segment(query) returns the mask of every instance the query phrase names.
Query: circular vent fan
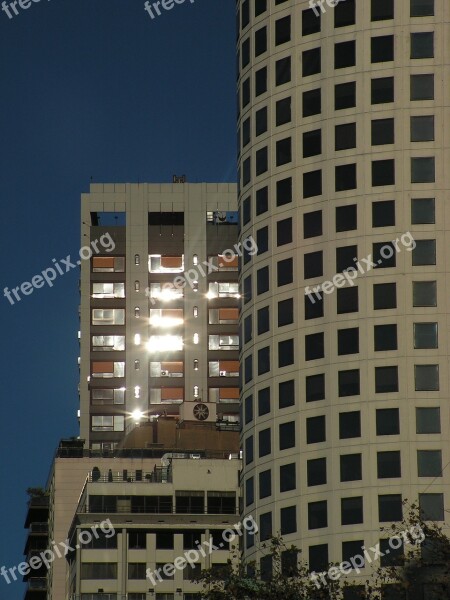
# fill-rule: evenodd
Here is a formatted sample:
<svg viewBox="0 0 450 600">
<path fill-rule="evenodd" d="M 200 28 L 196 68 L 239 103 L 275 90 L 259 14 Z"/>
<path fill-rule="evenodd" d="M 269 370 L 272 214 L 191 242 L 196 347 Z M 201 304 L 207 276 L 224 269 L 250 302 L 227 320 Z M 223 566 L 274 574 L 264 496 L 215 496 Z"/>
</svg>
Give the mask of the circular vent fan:
<svg viewBox="0 0 450 600">
<path fill-rule="evenodd" d="M 196 419 L 200 421 L 203 421 L 207 419 L 209 415 L 209 411 L 208 407 L 204 404 L 198 404 L 194 406 L 193 413 Z"/>
</svg>

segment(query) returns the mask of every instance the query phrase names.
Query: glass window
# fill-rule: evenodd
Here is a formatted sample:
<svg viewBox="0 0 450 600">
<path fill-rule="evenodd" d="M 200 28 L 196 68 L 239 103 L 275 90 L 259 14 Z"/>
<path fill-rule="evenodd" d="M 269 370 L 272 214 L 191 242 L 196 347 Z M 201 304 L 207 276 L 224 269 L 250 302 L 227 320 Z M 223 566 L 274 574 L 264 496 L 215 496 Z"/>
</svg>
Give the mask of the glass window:
<svg viewBox="0 0 450 600">
<path fill-rule="evenodd" d="M 415 17 L 434 16 L 434 0 L 410 0 L 410 17 Z"/>
<path fill-rule="evenodd" d="M 278 367 L 281 368 L 289 365 L 294 364 L 294 339 L 288 339 L 278 343 Z"/>
<path fill-rule="evenodd" d="M 313 252 L 304 254 L 304 279 L 307 279 L 319 277 L 323 275 L 323 253 L 324 252 L 320 251 Z"/>
<path fill-rule="evenodd" d="M 440 412 L 440 407 L 424 407 L 422 408 L 416 408 L 416 434 L 432 434 L 441 433 Z"/>
<path fill-rule="evenodd" d="M 319 88 L 304 92 L 303 92 L 302 96 L 303 100 L 303 111 L 302 116 L 306 117 L 322 113 L 321 112 L 321 89 Z"/>
<path fill-rule="evenodd" d="M 389 103 L 394 101 L 394 77 L 385 77 L 381 78 L 371 79 L 371 104 Z"/>
<path fill-rule="evenodd" d="M 394 0 L 371 0 L 371 21 L 389 20 L 394 18 Z"/>
<path fill-rule="evenodd" d="M 411 198 L 411 220 L 412 224 L 435 224 L 435 198 Z"/>
<path fill-rule="evenodd" d="M 439 365 L 415 365 L 415 391 L 439 391 Z"/>
<path fill-rule="evenodd" d="M 270 318 L 269 307 L 267 306 L 262 308 L 257 311 L 257 325 L 258 335 L 261 335 L 266 332 L 270 330 Z"/>
<path fill-rule="evenodd" d="M 305 336 L 305 361 L 316 360 L 324 357 L 324 336 L 323 332 L 319 333 L 311 334 Z"/>
<path fill-rule="evenodd" d="M 399 547 L 395 549 L 390 546 L 391 539 L 380 539 L 380 549 L 383 553 L 380 559 L 380 566 L 385 567 L 399 566 L 403 565 L 404 559 L 404 553 L 403 540 Z M 399 596 L 399 592 L 397 590 L 394 597 L 398 600 L 405 600 L 405 596 Z M 388 594 L 390 586 L 388 585 L 385 587 L 388 588 Z M 382 594 L 385 596 L 385 589 Z"/>
<path fill-rule="evenodd" d="M 306 418 L 306 430 L 307 444 L 319 443 L 326 441 L 325 416 L 318 416 L 314 417 Z"/>
<path fill-rule="evenodd" d="M 337 151 L 349 149 L 356 148 L 356 123 L 349 123 L 335 126 L 335 150 Z"/>
<path fill-rule="evenodd" d="M 295 423 L 294 421 L 285 423 L 279 425 L 279 447 L 280 451 L 285 449 L 294 448 L 296 444 L 295 431 Z"/>
<path fill-rule="evenodd" d="M 410 97 L 411 101 L 434 100 L 434 74 L 418 74 L 416 75 L 410 75 Z"/>
<path fill-rule="evenodd" d="M 267 428 L 259 432 L 259 457 L 265 456 L 271 453 L 271 428 Z"/>
<path fill-rule="evenodd" d="M 277 262 L 277 283 L 278 287 L 284 286 L 293 282 L 293 258 L 288 258 Z"/>
<path fill-rule="evenodd" d="M 313 156 L 321 154 L 322 150 L 322 144 L 321 129 L 315 130 L 303 133 L 303 156 L 304 158 Z"/>
<path fill-rule="evenodd" d="M 307 460 L 307 485 L 311 487 L 319 485 L 323 485 L 327 483 L 327 469 L 326 458 L 319 458 L 315 459 Z"/>
<path fill-rule="evenodd" d="M 279 408 L 281 409 L 290 407 L 295 405 L 295 380 L 287 380 L 289 381 L 280 382 L 278 395 L 279 399 Z"/>
<path fill-rule="evenodd" d="M 434 32 L 415 32 L 410 34 L 411 36 L 411 59 L 434 58 Z"/>
<path fill-rule="evenodd" d="M 379 522 L 393 522 L 402 521 L 403 517 L 403 503 L 401 494 L 378 495 L 378 502 Z"/>
<path fill-rule="evenodd" d="M 262 54 L 267 50 L 267 28 L 263 27 L 255 32 L 254 39 L 254 46 L 255 58 Z"/>
<path fill-rule="evenodd" d="M 358 312 L 359 308 L 358 291 L 358 285 L 353 287 L 347 287 L 336 290 L 337 306 L 337 314 L 344 314 L 354 312 Z"/>
<path fill-rule="evenodd" d="M 291 37 L 291 16 L 287 16 L 282 18 L 275 21 L 275 46 L 281 45 L 290 41 Z"/>
<path fill-rule="evenodd" d="M 303 197 L 306 198 L 317 196 L 322 194 L 322 170 L 315 170 L 307 173 L 303 173 Z"/>
<path fill-rule="evenodd" d="M 259 295 L 264 293 L 269 290 L 269 267 L 267 266 L 257 270 L 257 294 Z"/>
<path fill-rule="evenodd" d="M 307 36 L 316 33 L 320 32 L 321 28 L 321 14 L 317 10 L 315 11 L 311 8 L 302 11 L 302 36 Z"/>
<path fill-rule="evenodd" d="M 394 60 L 394 35 L 387 35 L 385 36 L 380 36 L 371 38 L 371 63 L 378 63 L 392 61 Z"/>
<path fill-rule="evenodd" d="M 385 451 L 383 452 L 377 452 L 377 474 L 378 478 L 401 478 L 401 460 L 400 451 Z"/>
<path fill-rule="evenodd" d="M 340 481 L 342 482 L 362 480 L 362 465 L 361 454 L 349 454 L 345 455 L 340 455 Z"/>
<path fill-rule="evenodd" d="M 292 178 L 290 177 L 277 181 L 276 186 L 276 203 L 277 207 L 285 205 L 292 202 Z"/>
<path fill-rule="evenodd" d="M 245 441 L 245 464 L 247 465 L 253 462 L 254 457 L 253 442 L 253 436 L 249 436 Z"/>
<path fill-rule="evenodd" d="M 304 239 L 320 236 L 323 234 L 322 221 L 322 211 L 320 210 L 310 212 L 308 213 L 304 213 L 303 218 L 303 233 Z"/>
<path fill-rule="evenodd" d="M 437 281 L 423 281 L 419 282 L 413 282 L 413 307 L 433 307 L 437 306 Z"/>
<path fill-rule="evenodd" d="M 291 81 L 291 57 L 289 56 L 278 60 L 275 64 L 275 71 L 276 87 L 287 83 Z"/>
<path fill-rule="evenodd" d="M 411 183 L 431 183 L 435 182 L 435 157 L 412 157 L 411 160 Z"/>
<path fill-rule="evenodd" d="M 321 71 L 321 47 L 308 50 L 302 52 L 302 77 L 305 77 L 320 73 Z"/>
<path fill-rule="evenodd" d="M 255 17 L 257 17 L 263 13 L 267 10 L 267 0 L 255 0 L 254 13 Z"/>
<path fill-rule="evenodd" d="M 258 350 L 258 375 L 261 375 L 270 371 L 270 347 L 265 347 Z"/>
<path fill-rule="evenodd" d="M 291 138 L 289 137 L 284 139 L 283 139 L 276 142 L 276 166 L 281 166 L 291 162 L 292 158 L 292 149 Z"/>
<path fill-rule="evenodd" d="M 305 396 L 306 402 L 309 402 L 323 400 L 325 399 L 325 376 L 322 372 L 321 374 L 306 376 L 305 381 Z"/>
<path fill-rule="evenodd" d="M 412 252 L 412 266 L 435 265 L 436 263 L 436 240 L 417 240 L 416 245 Z"/>
<path fill-rule="evenodd" d="M 419 506 L 422 516 L 425 520 L 436 521 L 444 521 L 444 494 L 424 493 L 419 495 Z"/>
<path fill-rule="evenodd" d="M 356 496 L 358 497 L 341 498 L 341 525 L 349 525 L 363 523 L 363 497 Z"/>
<path fill-rule="evenodd" d="M 296 506 L 291 506 L 289 507 L 281 508 L 280 513 L 280 521 L 281 535 L 285 535 L 297 532 Z"/>
<path fill-rule="evenodd" d="M 309 530 L 321 528 L 324 528 L 328 526 L 327 510 L 327 501 L 320 501 L 308 503 L 308 528 Z"/>
<path fill-rule="evenodd" d="M 280 126 L 287 123 L 291 122 L 291 96 L 283 99 L 276 102 L 276 126 Z"/>
<path fill-rule="evenodd" d="M 358 248 L 355 244 L 351 246 L 337 247 L 336 250 L 336 272 L 339 273 L 344 271 L 351 267 L 353 267 L 357 261 L 358 252 Z"/>
<path fill-rule="evenodd" d="M 339 439 L 348 439 L 362 436 L 361 435 L 361 418 L 360 411 L 350 411 L 352 412 L 339 413 Z"/>
<path fill-rule="evenodd" d="M 356 106 L 356 82 L 350 82 L 346 83 L 340 84 L 335 85 L 335 110 L 341 110 L 354 107 Z"/>
<path fill-rule="evenodd" d="M 376 409 L 376 435 L 397 435 L 400 433 L 399 408 L 391 408 L 387 409 Z"/>
<path fill-rule="evenodd" d="M 270 388 L 266 387 L 258 391 L 258 416 L 262 416 L 266 414 L 270 413 Z"/>
<path fill-rule="evenodd" d="M 387 283 L 385 284 L 374 284 L 373 289 L 373 301 L 375 310 L 397 308 L 396 283 Z"/>
<path fill-rule="evenodd" d="M 260 149 L 256 152 L 256 176 L 260 175 L 264 173 L 268 170 L 268 149 L 269 148 L 265 147 Z"/>
<path fill-rule="evenodd" d="M 338 381 L 339 397 L 344 397 L 358 395 L 360 394 L 360 373 L 359 369 L 351 369 L 353 370 L 338 371 Z"/>
<path fill-rule="evenodd" d="M 267 67 L 263 67 L 255 72 L 255 96 L 257 97 L 267 91 Z M 248 90 L 248 100 L 247 105 L 250 101 L 250 81 L 248 78 L 247 82 Z"/>
<path fill-rule="evenodd" d="M 342 561 L 350 561 L 354 557 L 358 556 L 362 557 L 363 561 L 365 561 L 364 554 L 362 548 L 364 545 L 364 540 L 360 540 L 356 541 L 350 541 L 342 542 Z M 364 563 L 360 566 L 364 567 Z"/>
<path fill-rule="evenodd" d="M 334 50 L 334 68 L 337 69 L 345 68 L 355 66 L 356 62 L 356 41 L 352 40 L 343 42 L 335 43 Z M 346 0 L 347 3 L 349 0 Z"/>
<path fill-rule="evenodd" d="M 282 327 L 294 323 L 294 305 L 293 298 L 288 298 L 288 299 L 278 302 L 278 327 Z"/>
<path fill-rule="evenodd" d="M 293 238 L 292 227 L 292 218 L 286 218 L 277 222 L 277 247 L 292 243 Z"/>
<path fill-rule="evenodd" d="M 374 351 L 386 351 L 397 350 L 397 324 L 389 324 L 387 325 L 374 325 Z"/>
<path fill-rule="evenodd" d="M 259 477 L 259 495 L 260 499 L 266 498 L 271 495 L 272 491 L 272 486 L 271 469 L 260 472 Z"/>
<path fill-rule="evenodd" d="M 395 200 L 389 200 L 387 201 L 377 201 L 372 203 L 372 225 L 374 228 L 378 227 L 395 226 Z"/>
<path fill-rule="evenodd" d="M 255 478 L 251 477 L 246 480 L 245 487 L 245 500 L 246 506 L 249 506 L 254 503 L 254 479 Z"/>
<path fill-rule="evenodd" d="M 260 514 L 260 525 L 259 529 L 260 541 L 264 541 L 270 539 L 272 535 L 272 513 L 270 512 Z"/>
<path fill-rule="evenodd" d="M 389 393 L 398 392 L 398 366 L 387 366 L 385 367 L 375 367 L 375 393 Z"/>
<path fill-rule="evenodd" d="M 413 116 L 410 118 L 411 140 L 413 142 L 419 142 L 434 141 L 435 137 L 434 132 L 434 116 Z"/>
<path fill-rule="evenodd" d="M 244 406 L 245 424 L 246 424 L 250 423 L 253 419 L 253 397 L 251 394 L 250 396 L 246 397 L 244 401 Z"/>
<path fill-rule="evenodd" d="M 356 203 L 351 205 L 341 206 L 336 207 L 335 213 L 336 225 L 336 232 L 341 232 L 346 231 L 353 230 L 357 229 L 357 207 Z"/>
<path fill-rule="evenodd" d="M 340 165 L 335 167 L 335 192 L 356 189 L 357 185 L 357 168 L 356 163 L 352 163 L 354 164 Z"/>
<path fill-rule="evenodd" d="M 441 450 L 418 450 L 417 453 L 418 477 L 442 477 L 442 454 Z"/>
<path fill-rule="evenodd" d="M 388 118 L 384 119 L 375 119 L 371 121 L 371 145 L 381 145 L 392 144 L 395 142 L 394 119 L 392 118 Z"/>
<path fill-rule="evenodd" d="M 338 338 L 338 355 L 344 355 L 355 354 L 359 353 L 359 328 L 352 328 L 342 329 L 338 330 L 337 334 Z"/>
<path fill-rule="evenodd" d="M 438 348 L 438 323 L 414 323 L 414 349 L 431 349 Z"/>
<path fill-rule="evenodd" d="M 280 466 L 280 492 L 290 491 L 296 489 L 296 465 L 294 462 L 289 464 Z"/>
<path fill-rule="evenodd" d="M 383 268 L 390 268 L 396 266 L 396 252 L 393 242 L 381 242 L 379 243 L 374 243 L 372 247 L 373 247 L 373 252 L 372 254 L 375 265 L 374 269 Z"/>
<path fill-rule="evenodd" d="M 268 210 L 268 187 L 266 186 L 256 191 L 256 216 L 262 214 Z"/>
<path fill-rule="evenodd" d="M 334 11 L 334 24 L 335 28 L 343 27 L 355 24 L 355 0 L 345 0 L 345 2 L 341 2 L 335 5 Z"/>
<path fill-rule="evenodd" d="M 258 136 L 266 132 L 267 130 L 267 107 L 263 107 L 255 113 L 255 135 Z M 257 165 L 258 167 L 258 160 Z"/>
<path fill-rule="evenodd" d="M 124 325 L 125 321 L 125 309 L 102 309 L 92 309 L 92 325 Z"/>
<path fill-rule="evenodd" d="M 384 160 L 372 161 L 372 187 L 390 185 L 395 185 L 395 159 L 386 159 Z"/>
<path fill-rule="evenodd" d="M 326 570 L 329 568 L 328 548 L 328 544 L 321 544 L 317 545 L 309 546 L 309 572 L 318 572 Z"/>
</svg>

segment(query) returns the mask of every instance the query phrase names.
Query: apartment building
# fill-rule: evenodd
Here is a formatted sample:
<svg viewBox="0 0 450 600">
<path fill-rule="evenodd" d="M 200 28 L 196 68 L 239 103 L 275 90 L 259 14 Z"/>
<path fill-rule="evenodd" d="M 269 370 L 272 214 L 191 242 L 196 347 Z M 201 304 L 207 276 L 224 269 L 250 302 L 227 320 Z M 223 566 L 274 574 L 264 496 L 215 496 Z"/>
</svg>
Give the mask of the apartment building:
<svg viewBox="0 0 450 600">
<path fill-rule="evenodd" d="M 188 184 L 177 178 L 178 184 L 91 184 L 89 193 L 82 195 L 81 244 L 99 250 L 81 264 L 80 350 L 80 433 L 90 449 L 113 450 L 135 422 L 144 422 L 162 416 L 209 423 L 237 424 L 238 418 L 239 389 L 238 282 L 238 263 L 239 259 L 236 186 L 229 184 Z"/>
<path fill-rule="evenodd" d="M 425 517 L 443 523 L 450 507 L 448 324 L 449 303 L 447 290 L 450 219 L 447 197 L 450 186 L 448 97 L 450 86 L 448 58 L 450 5 L 443 0 L 369 0 L 311 3 L 306 0 L 237 0 L 237 49 L 239 69 L 239 205 L 243 238 L 252 234 L 259 248 L 257 256 L 244 256 L 241 273 L 242 313 L 243 426 L 245 514 L 257 515 L 262 541 L 276 531 L 301 548 L 312 570 L 321 571 L 331 562 L 339 562 L 376 543 L 387 546 L 379 527 L 401 519 L 409 504 L 418 500 Z M 249 559 L 261 555 L 251 537 L 245 551 Z"/>
</svg>

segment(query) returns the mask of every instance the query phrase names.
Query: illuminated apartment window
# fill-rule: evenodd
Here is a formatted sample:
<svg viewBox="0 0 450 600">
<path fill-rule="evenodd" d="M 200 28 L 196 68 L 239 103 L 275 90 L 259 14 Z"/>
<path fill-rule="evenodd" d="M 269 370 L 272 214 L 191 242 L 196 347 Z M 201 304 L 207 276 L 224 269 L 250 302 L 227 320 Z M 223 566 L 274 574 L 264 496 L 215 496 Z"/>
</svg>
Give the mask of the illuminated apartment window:
<svg viewBox="0 0 450 600">
<path fill-rule="evenodd" d="M 230 361 L 225 360 L 221 361 L 209 361 L 209 377 L 239 377 L 239 361 Z"/>
<path fill-rule="evenodd" d="M 193 338 L 193 342 L 194 344 L 198 344 L 199 342 L 199 335 L 198 333 L 194 333 Z"/>
<path fill-rule="evenodd" d="M 121 388 L 117 389 L 91 389 L 91 405 L 113 405 L 115 404 L 120 405 L 125 403 L 125 388 Z"/>
<path fill-rule="evenodd" d="M 184 399 L 184 388 L 180 387 L 164 387 L 160 388 L 150 388 L 150 404 L 180 404 Z"/>
<path fill-rule="evenodd" d="M 208 394 L 209 402 L 222 403 L 238 403 L 240 398 L 239 387 L 222 387 L 220 388 L 209 388 Z"/>
<path fill-rule="evenodd" d="M 92 283 L 92 298 L 125 298 L 125 284 L 119 282 L 115 283 Z"/>
<path fill-rule="evenodd" d="M 198 316 L 198 308 L 199 307 L 195 306 L 193 308 L 193 314 L 194 318 L 197 318 Z"/>
<path fill-rule="evenodd" d="M 92 260 L 92 272 L 125 272 L 125 257 L 111 256 L 103 257 L 99 256 L 95 256 Z"/>
<path fill-rule="evenodd" d="M 239 350 L 239 335 L 208 335 L 209 341 L 208 346 L 209 350 Z"/>
<path fill-rule="evenodd" d="M 226 297 L 239 297 L 239 288 L 238 283 L 226 282 L 211 282 L 209 285 L 208 297 L 212 298 L 217 297 L 225 298 Z"/>
<path fill-rule="evenodd" d="M 183 324 L 184 320 L 184 314 L 183 309 L 150 309 L 150 325 L 155 326 L 153 327 L 168 328 L 178 326 Z"/>
<path fill-rule="evenodd" d="M 149 340 L 147 344 L 147 349 L 151 352 L 160 352 L 181 351 L 183 348 L 183 337 L 179 335 L 162 335 L 160 336 L 150 336 Z"/>
<path fill-rule="evenodd" d="M 212 272 L 217 271 L 221 272 L 232 271 L 238 271 L 238 257 L 233 251 L 229 251 L 222 254 L 207 257 L 209 264 L 214 266 L 216 268 L 212 269 L 210 268 L 208 272 Z"/>
<path fill-rule="evenodd" d="M 180 273 L 184 271 L 184 255 L 178 256 L 171 256 L 153 255 L 149 255 L 149 273 Z"/>
<path fill-rule="evenodd" d="M 138 266 L 140 265 L 140 256 L 139 254 L 135 254 L 135 265 Z"/>
<path fill-rule="evenodd" d="M 92 325 L 124 325 L 125 321 L 125 309 L 92 309 Z"/>
<path fill-rule="evenodd" d="M 136 345 L 140 345 L 141 343 L 141 338 L 140 334 L 135 334 L 134 339 L 134 344 Z"/>
<path fill-rule="evenodd" d="M 91 418 L 91 431 L 124 431 L 124 425 L 125 417 L 120 415 L 114 415 L 116 416 L 109 415 L 105 416 L 97 415 L 93 415 Z"/>
<path fill-rule="evenodd" d="M 92 378 L 121 378 L 125 376 L 125 362 L 101 361 L 103 362 L 92 362 Z"/>
<path fill-rule="evenodd" d="M 183 288 L 176 287 L 172 282 L 167 282 L 163 284 L 159 283 L 150 283 L 150 298 L 157 299 L 163 301 L 171 301 L 171 300 L 183 298 L 184 294 L 183 292 Z"/>
<path fill-rule="evenodd" d="M 197 265 L 198 263 L 198 256 L 199 255 L 195 254 L 193 256 L 193 265 Z"/>
<path fill-rule="evenodd" d="M 119 336 L 102 335 L 98 336 L 92 336 L 92 351 L 121 351 L 125 350 L 125 336 Z"/>
<path fill-rule="evenodd" d="M 175 361 L 155 362 L 151 361 L 150 364 L 150 377 L 184 377 L 184 363 L 181 361 Z"/>
<path fill-rule="evenodd" d="M 209 324 L 221 324 L 225 325 L 232 324 L 238 324 L 239 320 L 239 308 L 219 308 L 217 309 L 209 309 Z"/>
</svg>

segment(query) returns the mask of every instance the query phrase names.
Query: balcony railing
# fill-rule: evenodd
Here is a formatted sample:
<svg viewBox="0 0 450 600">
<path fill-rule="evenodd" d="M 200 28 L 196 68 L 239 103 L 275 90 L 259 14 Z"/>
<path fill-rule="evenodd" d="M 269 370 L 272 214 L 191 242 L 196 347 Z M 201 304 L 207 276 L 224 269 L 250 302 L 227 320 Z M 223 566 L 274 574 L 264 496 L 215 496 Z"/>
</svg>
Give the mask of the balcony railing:
<svg viewBox="0 0 450 600">
<path fill-rule="evenodd" d="M 44 495 L 42 496 L 35 496 L 31 497 L 28 503 L 29 508 L 40 507 L 48 507 L 49 505 L 49 496 Z"/>
<path fill-rule="evenodd" d="M 238 507 L 231 509 L 223 508 L 220 512 L 206 509 L 199 511 L 184 509 L 176 509 L 176 507 L 172 505 L 161 506 L 157 509 L 153 508 L 147 508 L 136 506 L 124 506 L 122 505 L 114 507 L 110 506 L 101 508 L 97 505 L 86 505 L 81 507 L 78 512 L 82 513 L 99 514 L 103 513 L 120 514 L 151 514 L 164 515 L 168 514 L 187 515 L 191 516 L 198 515 L 212 515 L 216 516 L 225 515 L 239 515 Z"/>
<path fill-rule="evenodd" d="M 172 471 L 170 467 L 158 467 L 149 472 L 137 471 L 129 471 L 125 470 L 117 472 L 112 472 L 111 470 L 106 473 L 91 471 L 88 476 L 88 481 L 92 483 L 142 483 L 172 483 Z"/>
</svg>

